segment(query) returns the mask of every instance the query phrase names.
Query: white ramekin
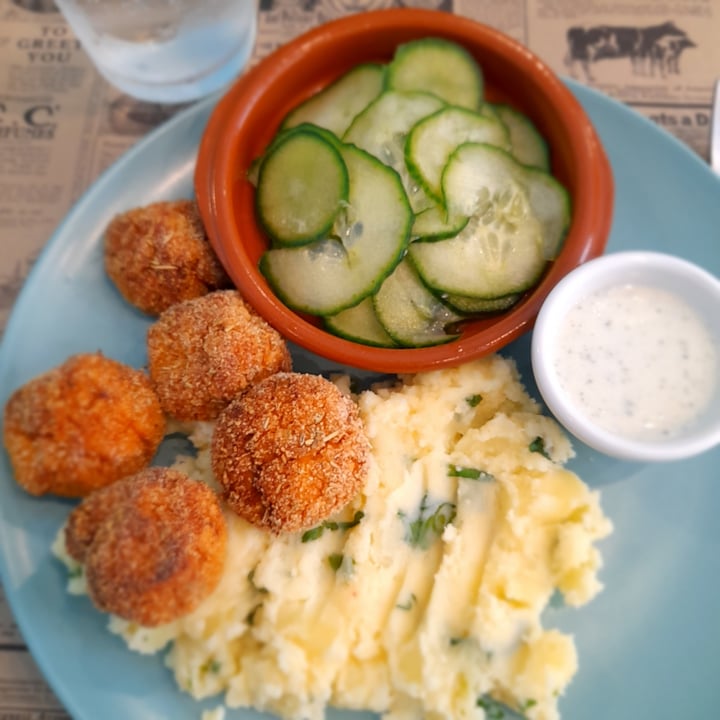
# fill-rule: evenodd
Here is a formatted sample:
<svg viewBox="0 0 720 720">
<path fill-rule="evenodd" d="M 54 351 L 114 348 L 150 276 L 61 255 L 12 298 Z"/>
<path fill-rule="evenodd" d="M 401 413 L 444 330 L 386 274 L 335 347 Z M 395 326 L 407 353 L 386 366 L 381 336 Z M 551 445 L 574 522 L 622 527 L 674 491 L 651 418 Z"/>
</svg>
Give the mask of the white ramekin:
<svg viewBox="0 0 720 720">
<path fill-rule="evenodd" d="M 567 430 L 587 445 L 605 454 L 627 460 L 646 461 L 669 461 L 693 456 L 720 444 L 720 376 L 713 387 L 708 390 L 712 395 L 706 407 L 693 422 L 676 435 L 656 441 L 634 439 L 600 428 L 576 403 L 564 389 L 555 364 L 559 335 L 566 312 L 588 295 L 612 286 L 626 284 L 650 286 L 674 293 L 694 309 L 714 339 L 717 354 L 720 358 L 720 280 L 696 264 L 668 254 L 644 251 L 628 251 L 608 254 L 590 261 L 570 272 L 550 293 L 539 312 L 532 338 L 532 362 L 534 375 L 540 392 L 550 411 Z"/>
</svg>

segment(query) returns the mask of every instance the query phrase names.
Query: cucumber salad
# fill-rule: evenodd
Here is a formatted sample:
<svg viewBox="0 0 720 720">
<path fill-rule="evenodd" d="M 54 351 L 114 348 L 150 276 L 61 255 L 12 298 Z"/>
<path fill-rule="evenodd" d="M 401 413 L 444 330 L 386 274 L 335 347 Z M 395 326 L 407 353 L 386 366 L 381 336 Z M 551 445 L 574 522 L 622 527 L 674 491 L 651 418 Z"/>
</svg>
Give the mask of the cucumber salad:
<svg viewBox="0 0 720 720">
<path fill-rule="evenodd" d="M 326 330 L 355 342 L 384 347 L 421 347 L 447 342 L 458 336 L 459 323 L 469 318 L 508 310 L 540 279 L 548 262 L 557 256 L 570 223 L 569 192 L 550 174 L 548 146 L 528 117 L 509 106 L 485 101 L 482 68 L 463 47 L 441 38 L 425 38 L 400 45 L 389 64 L 361 63 L 290 112 L 264 154 L 254 162 L 249 175 L 255 185 L 258 221 L 271 241 L 259 268 L 278 297 L 292 309 L 322 317 Z"/>
</svg>

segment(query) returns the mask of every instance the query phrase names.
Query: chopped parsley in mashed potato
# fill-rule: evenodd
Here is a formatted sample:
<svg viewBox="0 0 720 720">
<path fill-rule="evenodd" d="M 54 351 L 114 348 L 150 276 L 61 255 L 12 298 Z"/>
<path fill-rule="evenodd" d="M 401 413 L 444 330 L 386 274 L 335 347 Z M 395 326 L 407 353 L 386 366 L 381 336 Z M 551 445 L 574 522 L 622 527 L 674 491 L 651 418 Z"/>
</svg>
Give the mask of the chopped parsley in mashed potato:
<svg viewBox="0 0 720 720">
<path fill-rule="evenodd" d="M 275 536 L 248 524 L 228 511 L 229 551 L 224 575 L 218 588 L 192 615 L 151 630 L 112 617 L 109 628 L 137 652 L 152 653 L 168 648 L 166 660 L 182 689 L 197 698 L 220 695 L 228 707 L 252 706 L 292 720 L 322 718 L 327 706 L 373 710 L 388 719 L 497 718 L 508 708 L 533 720 L 558 719 L 557 701 L 579 668 L 573 637 L 541 625 L 541 613 L 557 590 L 568 605 L 581 606 L 602 588 L 596 576 L 602 560 L 594 543 L 609 534 L 612 526 L 600 509 L 599 496 L 562 465 L 573 455 L 570 443 L 555 421 L 542 415 L 522 386 L 513 362 L 496 355 L 454 368 L 404 377 L 402 383 L 366 391 L 356 397 L 372 448 L 371 470 L 365 489 L 342 513 L 305 532 Z M 212 424 L 197 424 L 191 437 L 198 449 L 197 457 L 179 457 L 176 468 L 211 483 L 209 453 Z"/>
</svg>

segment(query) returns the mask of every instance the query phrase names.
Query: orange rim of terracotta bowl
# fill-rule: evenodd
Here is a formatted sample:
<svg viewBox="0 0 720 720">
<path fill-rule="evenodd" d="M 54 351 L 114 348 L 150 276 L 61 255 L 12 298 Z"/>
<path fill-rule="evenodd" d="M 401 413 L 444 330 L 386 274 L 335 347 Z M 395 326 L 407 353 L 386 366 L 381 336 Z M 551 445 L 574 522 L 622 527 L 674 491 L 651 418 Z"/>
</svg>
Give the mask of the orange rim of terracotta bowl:
<svg viewBox="0 0 720 720">
<path fill-rule="evenodd" d="M 239 79 L 220 100 L 209 119 L 200 144 L 195 175 L 195 189 L 199 207 L 213 247 L 244 298 L 288 340 L 334 362 L 380 372 L 414 372 L 455 365 L 497 351 L 532 328 L 539 309 L 553 286 L 571 269 L 604 252 L 611 226 L 614 188 L 611 167 L 592 122 L 570 90 L 545 63 L 517 41 L 489 27 L 463 17 L 439 11 L 412 9 L 392 9 L 353 14 L 314 28 L 276 50 Z M 549 142 L 553 174 L 569 189 L 572 200 L 572 222 L 559 257 L 551 263 L 540 282 L 508 313 L 467 323 L 459 340 L 429 348 L 394 349 L 365 346 L 329 334 L 313 319 L 290 310 L 274 294 L 256 266 L 267 242 L 254 217 L 254 189 L 247 179 L 247 170 L 268 144 L 288 111 L 360 62 L 389 60 L 398 44 L 426 36 L 443 37 L 465 46 L 483 67 L 488 100 L 507 102 L 529 115 Z"/>
</svg>

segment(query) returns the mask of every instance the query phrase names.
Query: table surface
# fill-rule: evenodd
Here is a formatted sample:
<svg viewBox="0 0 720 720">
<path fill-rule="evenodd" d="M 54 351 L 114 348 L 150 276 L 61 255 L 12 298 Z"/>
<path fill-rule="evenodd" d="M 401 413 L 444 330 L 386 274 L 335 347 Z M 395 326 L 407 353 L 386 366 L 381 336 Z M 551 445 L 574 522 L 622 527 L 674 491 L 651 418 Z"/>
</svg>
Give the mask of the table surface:
<svg viewBox="0 0 720 720">
<path fill-rule="evenodd" d="M 51 0 L 0 0 L 0 334 L 31 266 L 72 204 L 112 162 L 151 130 L 178 112 L 178 107 L 137 101 L 113 89 L 99 76 Z M 555 70 L 620 100 L 669 131 L 706 161 L 709 156 L 710 119 L 715 72 L 720 74 L 720 4 L 705 0 L 670 6 L 649 0 L 595 4 L 561 0 L 335 0 L 260 0 L 258 33 L 252 64 L 292 37 L 313 26 L 350 12 L 396 6 L 428 7 L 461 14 L 496 27 L 531 48 Z M 0 587 L 0 718 L 59 720 L 69 718 L 39 674 L 7 607 Z M 617 43 L 625 31 L 653 26 L 677 39 L 652 60 L 637 57 Z"/>
</svg>

